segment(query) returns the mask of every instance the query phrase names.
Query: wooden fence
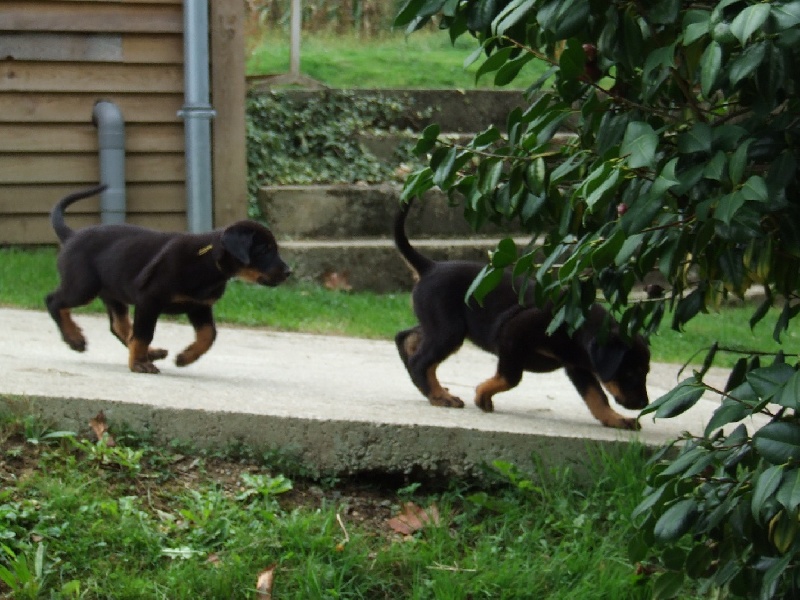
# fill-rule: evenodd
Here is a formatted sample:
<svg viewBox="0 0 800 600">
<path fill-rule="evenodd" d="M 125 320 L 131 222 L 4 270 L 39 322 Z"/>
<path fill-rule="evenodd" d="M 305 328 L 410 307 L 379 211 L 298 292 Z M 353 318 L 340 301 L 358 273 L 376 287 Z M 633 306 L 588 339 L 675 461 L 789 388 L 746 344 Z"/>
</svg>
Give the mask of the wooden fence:
<svg viewBox="0 0 800 600">
<path fill-rule="evenodd" d="M 98 0 L 4 1 L 0 5 L 0 244 L 38 244 L 55 242 L 47 214 L 55 201 L 67 193 L 98 182 L 99 173 L 97 130 L 92 123 L 93 106 L 99 99 L 117 103 L 125 121 L 126 149 L 126 192 L 128 221 L 165 230 L 186 229 L 184 126 L 177 114 L 183 103 L 183 4 L 178 0 L 128 0 L 112 2 Z M 218 117 L 212 122 L 213 140 L 214 221 L 218 226 L 246 215 L 247 206 L 244 119 L 244 48 L 241 1 L 212 0 L 210 4 L 212 101 Z M 70 212 L 69 223 L 77 227 L 99 222 L 99 202 L 97 198 L 78 203 Z"/>
</svg>

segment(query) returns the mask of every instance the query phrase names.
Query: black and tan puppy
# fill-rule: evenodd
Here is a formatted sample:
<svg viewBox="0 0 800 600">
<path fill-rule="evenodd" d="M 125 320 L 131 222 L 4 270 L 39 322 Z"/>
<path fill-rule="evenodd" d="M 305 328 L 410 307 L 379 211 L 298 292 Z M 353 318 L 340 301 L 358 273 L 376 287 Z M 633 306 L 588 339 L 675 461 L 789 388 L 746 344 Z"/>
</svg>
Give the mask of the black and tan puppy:
<svg viewBox="0 0 800 600">
<path fill-rule="evenodd" d="M 98 186 L 68 195 L 59 201 L 51 212 L 51 223 L 62 245 L 58 258 L 60 286 L 46 297 L 47 308 L 60 330 L 63 339 L 72 349 L 81 352 L 86 349 L 86 340 L 71 316 L 71 309 L 99 297 L 107 308 L 112 332 L 129 350 L 129 369 L 139 373 L 159 373 L 153 361 L 166 357 L 168 351 L 150 347 L 160 314 L 186 314 L 196 333 L 196 340 L 177 356 L 176 365 L 183 366 L 193 363 L 209 349 L 217 335 L 211 306 L 223 295 L 228 280 L 234 277 L 267 286 L 277 286 L 290 275 L 290 270 L 280 257 L 275 239 L 268 229 L 253 221 L 239 221 L 224 229 L 201 234 L 165 233 L 127 224 L 91 226 L 75 231 L 65 224 L 64 210 L 74 202 L 101 192 L 106 186 Z M 135 308 L 133 324 L 129 319 L 128 308 L 131 304 Z"/>
<path fill-rule="evenodd" d="M 438 366 L 468 339 L 482 349 L 498 356 L 496 375 L 477 386 L 475 402 L 483 411 L 493 411 L 493 395 L 516 387 L 525 371 L 542 373 L 564 368 L 594 417 L 606 426 L 625 429 L 639 429 L 636 419 L 624 417 L 610 407 L 603 385 L 626 409 L 641 409 L 647 405 L 646 377 L 649 370 L 650 352 L 643 338 L 637 337 L 629 346 L 620 337 L 614 320 L 602 343 L 600 333 L 604 321 L 611 316 L 599 305 L 593 306 L 585 323 L 570 336 L 563 326 L 550 335 L 545 334 L 553 315 L 550 307 L 535 308 L 529 294 L 527 304 L 521 304 L 510 274 L 479 304 L 472 298 L 465 304 L 465 295 L 484 264 L 459 261 L 436 262 L 425 257 L 412 247 L 405 232 L 405 220 L 410 208 L 410 202 L 400 209 L 395 220 L 394 233 L 396 247 L 418 277 L 412 295 L 413 307 L 420 324 L 412 328 L 399 332 L 395 339 L 401 357 L 414 383 L 432 405 L 461 408 L 465 403 L 440 385 L 436 373 Z"/>
</svg>

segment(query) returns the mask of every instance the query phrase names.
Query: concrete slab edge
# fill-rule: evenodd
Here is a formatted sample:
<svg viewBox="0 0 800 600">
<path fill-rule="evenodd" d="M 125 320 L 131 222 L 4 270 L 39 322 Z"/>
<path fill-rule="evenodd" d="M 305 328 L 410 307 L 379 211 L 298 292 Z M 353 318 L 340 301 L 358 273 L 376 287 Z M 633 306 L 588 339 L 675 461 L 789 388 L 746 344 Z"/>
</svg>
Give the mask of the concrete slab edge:
<svg viewBox="0 0 800 600">
<path fill-rule="evenodd" d="M 89 434 L 89 420 L 103 410 L 112 428 L 122 426 L 146 435 L 156 443 L 165 444 L 174 441 L 187 442 L 196 448 L 221 449 L 237 442 L 261 452 L 274 452 L 296 462 L 315 474 L 353 475 L 364 473 L 423 474 L 427 477 L 448 476 L 481 477 L 485 472 L 483 466 L 498 460 L 510 462 L 525 470 L 531 470 L 537 465 L 545 467 L 568 467 L 577 472 L 589 473 L 593 447 L 611 453 L 621 451 L 630 444 L 630 438 L 613 441 L 588 440 L 580 438 L 494 432 L 423 425 L 403 426 L 352 421 L 242 414 L 234 412 L 163 408 L 132 403 L 92 399 L 25 396 L 21 397 L 0 397 L 0 405 L 14 414 L 37 416 L 55 430 Z"/>
</svg>

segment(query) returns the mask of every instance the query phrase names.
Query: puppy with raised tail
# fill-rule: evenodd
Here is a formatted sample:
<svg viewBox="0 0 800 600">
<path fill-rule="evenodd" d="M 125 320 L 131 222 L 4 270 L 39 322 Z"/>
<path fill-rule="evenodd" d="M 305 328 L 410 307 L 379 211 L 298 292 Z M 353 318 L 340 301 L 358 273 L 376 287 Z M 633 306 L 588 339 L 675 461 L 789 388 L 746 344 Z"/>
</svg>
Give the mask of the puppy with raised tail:
<svg viewBox="0 0 800 600">
<path fill-rule="evenodd" d="M 610 392 L 618 403 L 629 409 L 642 409 L 648 404 L 646 377 L 649 371 L 650 353 L 645 341 L 639 335 L 628 344 L 620 335 L 618 325 L 600 305 L 593 305 L 586 321 L 571 336 L 564 325 L 549 336 L 546 332 L 553 317 L 552 306 L 535 307 L 530 289 L 522 305 L 511 275 L 506 274 L 499 285 L 485 297 L 480 305 L 473 299 L 465 302 L 466 292 L 484 265 L 461 261 L 434 261 L 424 256 L 412 247 L 405 232 L 405 221 L 411 205 L 408 201 L 399 211 L 394 222 L 394 240 L 397 248 L 418 279 L 412 293 L 413 308 L 420 324 L 396 334 L 395 339 L 401 358 L 415 385 L 432 405 L 461 408 L 465 403 L 439 384 L 436 372 L 439 365 L 468 339 L 482 349 L 498 356 L 496 374 L 476 387 L 475 404 L 487 413 L 494 409 L 493 397 L 518 385 L 524 372 L 544 373 L 563 368 L 594 417 L 605 426 L 624 429 L 639 429 L 638 420 L 620 415 L 609 404 L 604 388 Z M 605 336 L 600 335 L 605 321 L 610 324 Z"/>
<path fill-rule="evenodd" d="M 46 305 L 64 340 L 73 350 L 83 352 L 86 348 L 86 339 L 70 313 L 73 308 L 84 305 L 98 296 L 105 305 L 109 316 L 111 331 L 128 349 L 128 365 L 131 371 L 139 373 L 159 373 L 153 361 L 167 357 L 167 350 L 150 347 L 160 314 L 186 314 L 195 331 L 196 339 L 177 356 L 176 365 L 190 365 L 208 351 L 216 337 L 212 306 L 223 295 L 228 281 L 234 277 L 266 286 L 277 286 L 292 273 L 279 255 L 275 238 L 267 228 L 253 221 L 239 221 L 223 229 L 197 234 L 161 232 L 128 224 L 99 225 L 73 230 L 65 222 L 65 209 L 76 202 L 101 192 L 106 187 L 101 185 L 70 194 L 59 201 L 51 211 L 51 223 L 61 243 L 58 259 L 60 286 L 46 297 Z M 129 306 L 134 306 L 134 320 L 129 319 Z"/>
</svg>

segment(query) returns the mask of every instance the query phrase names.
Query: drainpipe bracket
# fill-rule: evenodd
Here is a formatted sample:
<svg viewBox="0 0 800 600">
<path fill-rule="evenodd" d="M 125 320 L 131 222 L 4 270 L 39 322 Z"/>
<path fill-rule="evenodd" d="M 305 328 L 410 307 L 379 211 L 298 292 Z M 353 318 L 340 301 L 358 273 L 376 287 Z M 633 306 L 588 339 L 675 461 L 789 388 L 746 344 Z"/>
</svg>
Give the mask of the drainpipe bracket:
<svg viewBox="0 0 800 600">
<path fill-rule="evenodd" d="M 215 118 L 217 114 L 216 110 L 215 110 L 209 106 L 185 106 L 177 112 L 177 116 L 182 119 L 197 118 L 205 118 L 211 120 Z"/>
</svg>

